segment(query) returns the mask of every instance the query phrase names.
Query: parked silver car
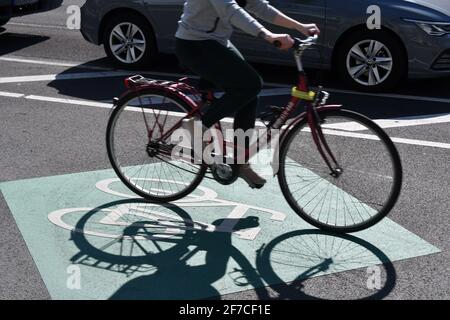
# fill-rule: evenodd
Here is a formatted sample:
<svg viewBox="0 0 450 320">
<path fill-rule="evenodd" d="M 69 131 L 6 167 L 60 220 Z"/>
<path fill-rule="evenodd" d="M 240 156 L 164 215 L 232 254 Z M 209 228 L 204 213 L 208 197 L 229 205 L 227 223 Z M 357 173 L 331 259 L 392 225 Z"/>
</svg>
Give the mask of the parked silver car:
<svg viewBox="0 0 450 320">
<path fill-rule="evenodd" d="M 416 78 L 436 77 L 450 74 L 450 0 L 270 0 L 271 4 L 299 21 L 318 24 L 322 31 L 320 46 L 309 51 L 305 56 L 305 63 L 308 67 L 324 69 L 334 68 L 346 84 L 361 90 L 378 90 L 392 87 L 405 77 Z M 87 0 L 82 9 L 81 32 L 88 41 L 99 45 L 103 44 L 107 55 L 116 63 L 123 67 L 141 67 L 152 62 L 158 53 L 174 53 L 174 36 L 182 10 L 184 0 Z M 293 64 L 289 53 L 279 51 L 265 42 L 236 30 L 232 41 L 242 51 L 249 61 L 276 64 Z M 368 6 L 377 5 L 381 10 L 381 29 L 370 30 L 367 26 L 368 15 Z M 274 26 L 267 26 L 275 32 L 286 32 L 290 31 Z"/>
</svg>

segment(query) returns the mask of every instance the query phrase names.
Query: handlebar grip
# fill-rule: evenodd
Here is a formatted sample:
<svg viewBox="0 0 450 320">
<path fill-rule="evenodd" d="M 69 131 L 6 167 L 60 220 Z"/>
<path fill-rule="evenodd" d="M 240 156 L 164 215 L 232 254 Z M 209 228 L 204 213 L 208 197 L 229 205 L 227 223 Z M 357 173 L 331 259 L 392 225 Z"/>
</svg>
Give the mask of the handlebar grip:
<svg viewBox="0 0 450 320">
<path fill-rule="evenodd" d="M 291 37 L 294 41 L 293 48 L 295 48 L 303 44 L 310 43 L 315 43 L 318 39 L 318 34 L 315 34 L 315 35 L 307 37 L 306 39 L 302 40 L 299 39 L 295 37 Z M 275 40 L 273 43 L 273 44 L 276 48 L 280 48 L 282 44 L 281 43 L 279 40 Z"/>
<path fill-rule="evenodd" d="M 309 40 L 313 41 L 317 41 L 319 36 L 318 34 L 314 34 L 314 35 L 308 37 Z"/>
</svg>

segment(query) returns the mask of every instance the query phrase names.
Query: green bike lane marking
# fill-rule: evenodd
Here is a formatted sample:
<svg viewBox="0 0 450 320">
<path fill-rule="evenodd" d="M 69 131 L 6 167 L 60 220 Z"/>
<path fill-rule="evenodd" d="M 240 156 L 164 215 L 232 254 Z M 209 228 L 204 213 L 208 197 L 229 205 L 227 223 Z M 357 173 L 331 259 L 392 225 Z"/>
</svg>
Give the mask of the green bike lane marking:
<svg viewBox="0 0 450 320">
<path fill-rule="evenodd" d="M 271 178 L 263 189 L 255 191 L 239 180 L 231 186 L 223 186 L 211 180 L 205 180 L 193 194 L 171 206 L 150 204 L 137 200 L 116 177 L 111 169 L 1 183 L 0 188 L 23 236 L 52 298 L 57 299 L 107 299 L 111 298 L 184 299 L 197 299 L 238 292 L 256 287 L 362 268 L 439 252 L 440 250 L 387 218 L 370 229 L 354 234 L 360 241 L 307 231 L 313 229 L 293 212 L 282 195 L 276 178 Z M 270 269 L 269 275 L 257 268 L 262 264 Z M 364 288 L 367 278 L 356 279 Z M 262 277 L 254 277 L 256 268 Z"/>
</svg>

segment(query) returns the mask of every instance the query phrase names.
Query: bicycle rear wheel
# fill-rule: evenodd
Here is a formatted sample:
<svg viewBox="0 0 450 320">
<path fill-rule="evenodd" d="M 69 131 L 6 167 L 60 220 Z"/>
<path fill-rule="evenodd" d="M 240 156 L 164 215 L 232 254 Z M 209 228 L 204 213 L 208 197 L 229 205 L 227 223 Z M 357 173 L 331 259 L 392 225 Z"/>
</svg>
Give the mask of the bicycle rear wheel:
<svg viewBox="0 0 450 320">
<path fill-rule="evenodd" d="M 343 110 L 329 110 L 319 112 L 323 120 L 322 129 L 327 142 L 343 173 L 337 176 L 331 175 L 331 171 L 321 156 L 313 139 L 306 120 L 300 122 L 287 135 L 282 145 L 280 153 L 280 165 L 278 177 L 282 192 L 292 208 L 298 215 L 311 224 L 323 230 L 343 233 L 360 231 L 374 225 L 389 213 L 399 197 L 402 180 L 402 169 L 399 155 L 392 141 L 380 127 L 368 118 L 354 112 Z"/>
<path fill-rule="evenodd" d="M 113 168 L 120 179 L 133 192 L 153 202 L 168 202 L 180 199 L 192 192 L 199 185 L 203 178 L 207 168 L 205 164 L 196 164 L 192 161 L 173 157 L 172 151 L 176 144 L 170 135 L 165 139 L 161 139 L 169 130 L 179 128 L 181 124 L 180 120 L 184 118 L 191 110 L 191 106 L 176 96 L 157 89 L 145 89 L 137 92 L 133 92 L 120 100 L 110 117 L 107 128 L 106 140 L 108 155 Z"/>
</svg>

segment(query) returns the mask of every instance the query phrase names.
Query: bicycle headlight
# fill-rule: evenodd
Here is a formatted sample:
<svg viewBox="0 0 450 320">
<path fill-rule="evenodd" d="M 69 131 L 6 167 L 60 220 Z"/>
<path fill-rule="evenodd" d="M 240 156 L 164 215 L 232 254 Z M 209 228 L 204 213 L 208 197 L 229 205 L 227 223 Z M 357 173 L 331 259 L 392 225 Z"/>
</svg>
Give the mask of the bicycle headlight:
<svg viewBox="0 0 450 320">
<path fill-rule="evenodd" d="M 422 21 L 410 19 L 402 19 L 405 21 L 410 22 L 415 24 L 421 29 L 429 35 L 434 36 L 441 36 L 446 34 L 450 34 L 450 22 L 442 22 Z"/>
</svg>

